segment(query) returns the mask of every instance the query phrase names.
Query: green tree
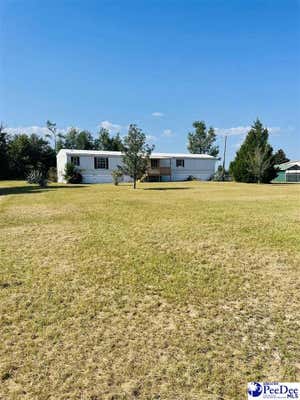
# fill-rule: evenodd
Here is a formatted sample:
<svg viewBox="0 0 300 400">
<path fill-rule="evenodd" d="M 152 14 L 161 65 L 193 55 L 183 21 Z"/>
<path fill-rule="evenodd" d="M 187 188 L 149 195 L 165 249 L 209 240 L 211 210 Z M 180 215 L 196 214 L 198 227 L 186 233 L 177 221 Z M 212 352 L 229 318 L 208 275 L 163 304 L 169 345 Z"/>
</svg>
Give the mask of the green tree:
<svg viewBox="0 0 300 400">
<path fill-rule="evenodd" d="M 9 137 L 2 123 L 0 125 L 0 179 L 5 179 L 9 177 L 9 159 L 8 155 Z"/>
<path fill-rule="evenodd" d="M 56 166 L 56 155 L 54 150 L 45 139 L 41 138 L 34 134 L 29 136 L 25 134 L 19 134 L 14 136 L 9 143 L 8 150 L 9 162 L 10 176 L 11 178 L 24 179 L 30 171 L 34 169 L 39 170 L 46 174 L 50 167 Z"/>
<path fill-rule="evenodd" d="M 286 157 L 286 155 L 283 149 L 279 149 L 274 155 L 274 161 L 276 165 L 284 163 L 290 161 L 290 159 Z"/>
<path fill-rule="evenodd" d="M 197 154 L 207 154 L 212 156 L 217 157 L 219 150 L 218 146 L 214 145 L 216 139 L 216 135 L 213 127 L 210 127 L 208 130 L 204 121 L 196 121 L 192 124 L 196 131 L 188 133 L 188 149 L 190 153 Z"/>
<path fill-rule="evenodd" d="M 57 153 L 59 151 L 58 144 L 60 143 L 64 136 L 60 133 L 57 130 L 57 128 L 56 123 L 47 120 L 46 125 L 49 132 L 50 133 L 46 134 L 46 137 L 53 140 L 54 144 L 54 148 Z"/>
<path fill-rule="evenodd" d="M 95 141 L 95 148 L 98 150 L 105 150 L 110 151 L 111 149 L 111 140 L 110 135 L 108 130 L 104 128 L 101 128 L 99 132 L 98 138 Z"/>
<path fill-rule="evenodd" d="M 274 161 L 273 150 L 268 141 L 269 134 L 267 128 L 264 128 L 259 119 L 257 119 L 252 126 L 239 150 L 237 151 L 235 159 L 230 163 L 230 171 L 236 181 L 250 183 L 269 183 L 276 175 L 276 170 L 274 167 L 275 163 Z"/>
<path fill-rule="evenodd" d="M 76 149 L 77 142 L 77 138 L 78 130 L 75 128 L 70 128 L 66 134 L 65 134 L 63 142 L 63 148 L 72 149 Z"/>
<path fill-rule="evenodd" d="M 122 161 L 123 161 L 123 165 L 121 169 L 124 175 L 130 176 L 133 180 L 133 188 L 136 189 L 136 181 L 141 178 L 146 172 L 149 161 L 149 158 L 153 150 L 154 146 L 149 146 L 146 142 L 146 136 L 134 123 L 129 126 L 128 134 L 124 139 L 124 147 Z"/>
<path fill-rule="evenodd" d="M 94 148 L 94 140 L 92 135 L 89 131 L 83 130 L 78 133 L 77 140 L 77 149 L 88 150 L 90 150 Z"/>
<path fill-rule="evenodd" d="M 112 147 L 111 145 L 112 151 L 121 151 L 121 153 L 124 149 L 124 146 L 121 138 L 119 133 L 116 134 L 116 135 L 112 137 Z"/>
<path fill-rule="evenodd" d="M 98 137 L 95 141 L 95 147 L 97 150 L 116 151 L 123 151 L 124 146 L 121 138 L 119 133 L 118 133 L 114 136 L 110 136 L 110 134 L 108 130 L 104 128 L 101 128 L 99 132 L 99 136 Z"/>
<path fill-rule="evenodd" d="M 65 148 L 70 149 L 85 150 L 89 150 L 94 148 L 94 142 L 91 133 L 85 130 L 80 131 L 79 129 L 75 128 L 71 128 L 65 135 L 61 145 Z"/>
</svg>

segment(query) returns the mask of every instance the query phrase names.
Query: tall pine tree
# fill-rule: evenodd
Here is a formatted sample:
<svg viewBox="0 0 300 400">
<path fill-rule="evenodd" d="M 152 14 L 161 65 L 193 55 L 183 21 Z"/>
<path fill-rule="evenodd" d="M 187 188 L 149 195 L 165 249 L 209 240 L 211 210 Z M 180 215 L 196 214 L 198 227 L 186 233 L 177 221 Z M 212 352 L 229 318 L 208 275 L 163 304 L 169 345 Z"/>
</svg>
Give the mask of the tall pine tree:
<svg viewBox="0 0 300 400">
<path fill-rule="evenodd" d="M 276 177 L 276 169 L 274 168 L 275 162 L 272 148 L 268 142 L 269 133 L 266 127 L 265 129 L 259 119 L 257 119 L 252 126 L 239 150 L 237 151 L 235 159 L 230 163 L 230 171 L 236 181 L 250 183 L 268 183 Z"/>
</svg>

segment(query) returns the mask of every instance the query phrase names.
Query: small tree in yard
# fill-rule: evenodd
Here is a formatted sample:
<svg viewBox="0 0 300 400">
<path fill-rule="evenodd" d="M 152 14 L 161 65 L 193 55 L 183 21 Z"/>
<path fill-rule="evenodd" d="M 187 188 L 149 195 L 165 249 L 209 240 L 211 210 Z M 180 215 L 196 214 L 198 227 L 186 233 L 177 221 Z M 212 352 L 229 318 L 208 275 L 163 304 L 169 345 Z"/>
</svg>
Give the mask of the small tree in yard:
<svg viewBox="0 0 300 400">
<path fill-rule="evenodd" d="M 76 166 L 72 163 L 68 162 L 65 167 L 64 179 L 69 183 L 78 184 L 82 183 L 82 176 L 80 172 L 78 170 Z"/>
<path fill-rule="evenodd" d="M 136 180 L 141 179 L 146 172 L 149 161 L 150 154 L 153 150 L 154 146 L 149 146 L 146 142 L 146 136 L 134 123 L 129 126 L 128 134 L 124 139 L 124 147 L 122 161 L 123 161 L 123 165 L 121 169 L 124 175 L 130 176 L 133 180 L 133 188 L 136 189 Z"/>
</svg>

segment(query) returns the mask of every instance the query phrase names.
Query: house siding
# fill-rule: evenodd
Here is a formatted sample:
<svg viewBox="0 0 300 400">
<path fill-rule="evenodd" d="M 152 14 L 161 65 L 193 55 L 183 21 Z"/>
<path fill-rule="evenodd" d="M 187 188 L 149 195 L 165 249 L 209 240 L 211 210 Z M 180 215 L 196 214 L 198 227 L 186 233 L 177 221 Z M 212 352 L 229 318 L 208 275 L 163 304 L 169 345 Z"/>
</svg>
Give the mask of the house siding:
<svg viewBox="0 0 300 400">
<path fill-rule="evenodd" d="M 208 180 L 213 174 L 215 170 L 215 160 L 207 159 L 198 159 L 182 158 L 184 161 L 184 167 L 176 167 L 176 160 L 179 158 L 173 158 L 171 162 L 171 169 L 172 173 L 171 177 L 173 181 L 182 181 L 186 180 L 189 176 L 193 176 L 199 180 Z"/>
<path fill-rule="evenodd" d="M 59 183 L 65 183 L 64 175 L 65 171 L 65 166 L 67 162 L 67 154 L 63 152 L 60 151 L 57 155 L 57 179 Z"/>
<path fill-rule="evenodd" d="M 122 165 L 122 156 L 93 152 L 90 154 L 85 154 L 78 152 L 65 150 L 59 152 L 57 158 L 58 182 L 65 182 L 64 176 L 64 171 L 66 163 L 71 161 L 71 157 L 78 156 L 80 157 L 80 165 L 78 167 L 83 178 L 83 183 L 112 183 L 112 177 L 111 175 L 113 170 Z M 211 177 L 215 170 L 215 159 L 197 158 L 191 158 L 180 156 L 181 157 L 160 158 L 160 167 L 171 167 L 171 176 L 163 176 L 161 180 L 166 181 L 185 181 L 189 176 L 193 176 L 197 179 L 202 180 L 207 180 Z M 108 169 L 94 169 L 94 157 L 101 157 L 108 158 Z M 184 159 L 184 167 L 176 167 L 176 159 Z M 133 180 L 128 176 L 124 176 L 124 182 L 130 182 Z"/>
</svg>

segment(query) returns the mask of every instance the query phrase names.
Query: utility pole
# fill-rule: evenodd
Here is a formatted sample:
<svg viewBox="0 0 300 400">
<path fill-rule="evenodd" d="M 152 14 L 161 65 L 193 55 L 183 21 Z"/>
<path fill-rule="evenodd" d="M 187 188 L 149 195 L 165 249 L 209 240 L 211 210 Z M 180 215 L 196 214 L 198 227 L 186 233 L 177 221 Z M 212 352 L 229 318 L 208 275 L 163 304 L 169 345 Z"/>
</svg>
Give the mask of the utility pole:
<svg viewBox="0 0 300 400">
<path fill-rule="evenodd" d="M 225 181 L 225 161 L 226 155 L 227 139 L 227 135 L 225 135 L 224 138 L 225 138 L 224 145 L 223 163 L 222 172 L 222 180 Z"/>
</svg>

